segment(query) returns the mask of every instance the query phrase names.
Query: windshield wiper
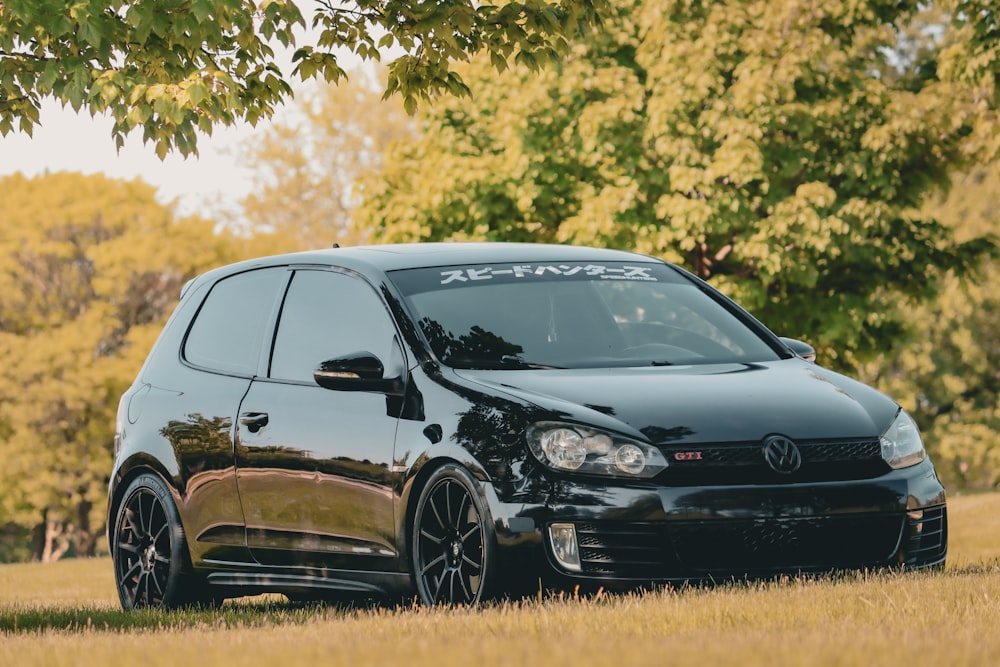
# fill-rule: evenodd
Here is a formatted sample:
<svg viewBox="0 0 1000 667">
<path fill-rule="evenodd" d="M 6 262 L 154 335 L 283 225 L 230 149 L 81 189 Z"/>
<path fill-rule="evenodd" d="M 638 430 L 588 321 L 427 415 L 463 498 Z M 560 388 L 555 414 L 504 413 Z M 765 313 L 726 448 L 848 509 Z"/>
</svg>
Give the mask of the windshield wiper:
<svg viewBox="0 0 1000 667">
<path fill-rule="evenodd" d="M 454 368 L 486 370 L 503 370 L 507 369 L 530 370 L 537 370 L 559 369 L 563 367 L 529 362 L 517 355 L 503 355 L 500 359 L 492 358 L 449 356 L 442 360 L 448 365 Z"/>
<path fill-rule="evenodd" d="M 528 362 L 518 355 L 505 354 L 501 358 L 501 365 L 505 367 L 511 367 L 521 369 L 560 369 L 561 367 L 550 365 L 531 362 Z"/>
<path fill-rule="evenodd" d="M 670 366 L 675 365 L 673 362 L 664 360 L 653 360 L 650 365 L 656 367 L 666 366 Z"/>
</svg>

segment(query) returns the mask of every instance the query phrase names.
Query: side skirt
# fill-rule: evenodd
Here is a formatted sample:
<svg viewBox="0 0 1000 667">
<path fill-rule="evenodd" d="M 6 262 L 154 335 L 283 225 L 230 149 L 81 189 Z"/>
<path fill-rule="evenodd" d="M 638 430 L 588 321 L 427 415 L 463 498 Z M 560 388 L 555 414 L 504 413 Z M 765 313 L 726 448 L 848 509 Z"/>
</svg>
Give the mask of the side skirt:
<svg viewBox="0 0 1000 667">
<path fill-rule="evenodd" d="M 207 564 L 215 570 L 205 577 L 210 586 L 224 588 L 233 595 L 254 595 L 264 593 L 339 592 L 391 598 L 409 594 L 414 590 L 411 577 L 408 573 L 374 572 L 310 568 L 307 572 L 288 572 L 289 568 L 276 569 L 242 564 L 216 562 Z"/>
</svg>

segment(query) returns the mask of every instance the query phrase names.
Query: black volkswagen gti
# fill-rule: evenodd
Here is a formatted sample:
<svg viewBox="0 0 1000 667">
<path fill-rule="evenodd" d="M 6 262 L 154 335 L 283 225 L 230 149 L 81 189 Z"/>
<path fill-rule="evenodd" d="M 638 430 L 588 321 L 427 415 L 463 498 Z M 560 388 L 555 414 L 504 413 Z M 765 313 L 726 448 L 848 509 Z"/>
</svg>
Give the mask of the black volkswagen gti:
<svg viewBox="0 0 1000 667">
<path fill-rule="evenodd" d="M 213 270 L 191 281 L 134 383 L 121 399 L 109 496 L 109 541 L 123 607 L 170 606 L 269 591 L 302 597 L 346 593 L 458 605 L 547 587 L 622 588 L 685 580 L 716 580 L 850 569 L 941 566 L 946 557 L 946 499 L 913 420 L 884 394 L 808 361 L 809 345 L 776 336 L 726 297 L 683 270 L 653 258 L 620 251 L 561 246 L 489 244 L 426 244 L 325 250 L 264 258 Z"/>
</svg>

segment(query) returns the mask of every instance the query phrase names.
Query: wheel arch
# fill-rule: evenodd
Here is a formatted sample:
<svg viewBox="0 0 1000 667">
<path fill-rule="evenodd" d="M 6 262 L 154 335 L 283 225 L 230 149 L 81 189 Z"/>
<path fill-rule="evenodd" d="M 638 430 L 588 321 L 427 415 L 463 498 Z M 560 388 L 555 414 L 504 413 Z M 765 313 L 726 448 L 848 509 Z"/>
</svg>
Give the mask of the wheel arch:
<svg viewBox="0 0 1000 667">
<path fill-rule="evenodd" d="M 438 595 L 445 577 L 449 577 L 452 597 L 459 590 L 463 591 L 463 598 L 457 600 L 446 595 L 445 604 L 476 604 L 492 598 L 496 590 L 498 545 L 496 534 L 495 514 L 488 492 L 489 479 L 481 469 L 479 476 L 461 460 L 450 457 L 438 457 L 425 464 L 414 479 L 405 514 L 406 562 L 418 600 L 433 606 L 440 601 Z M 419 524 L 422 537 L 424 528 L 437 534 L 437 538 L 429 535 L 431 552 L 438 550 L 438 556 L 428 555 L 426 541 L 416 533 Z M 470 505 L 460 502 L 454 515 L 451 499 L 457 486 Z M 441 492 L 449 498 L 440 515 L 438 509 L 428 510 Z M 431 567 L 440 568 L 437 589 L 433 589 L 434 573 L 426 574 Z M 437 529 L 425 522 L 428 516 L 435 517 Z M 478 537 L 469 527 L 479 525 Z M 459 588 L 454 585 L 456 580 L 463 582 Z M 476 569 L 469 570 L 467 563 Z M 439 553 L 444 547 L 445 555 Z"/>
<path fill-rule="evenodd" d="M 151 458 L 137 456 L 127 462 L 117 469 L 112 479 L 112 485 L 110 489 L 107 511 L 106 535 L 109 549 L 113 549 L 112 532 L 118 509 L 128 488 L 134 479 L 145 473 L 152 474 L 160 478 L 172 494 L 175 506 L 179 506 L 179 493 L 171 475 L 161 463 Z M 185 550 L 190 563 L 190 551 L 185 544 Z M 179 515 L 183 529 L 183 517 Z"/>
<path fill-rule="evenodd" d="M 475 489 L 483 505 L 489 509 L 489 500 L 480 487 L 484 483 L 489 483 L 490 479 L 483 467 L 470 458 L 460 458 L 449 453 L 449 454 L 426 459 L 411 469 L 412 475 L 405 483 L 401 499 L 403 510 L 400 530 L 402 539 L 398 540 L 402 555 L 409 569 L 412 559 L 410 549 L 414 518 L 416 511 L 417 501 L 428 481 L 435 472 L 450 463 L 464 469 L 470 474 L 475 482 Z"/>
</svg>

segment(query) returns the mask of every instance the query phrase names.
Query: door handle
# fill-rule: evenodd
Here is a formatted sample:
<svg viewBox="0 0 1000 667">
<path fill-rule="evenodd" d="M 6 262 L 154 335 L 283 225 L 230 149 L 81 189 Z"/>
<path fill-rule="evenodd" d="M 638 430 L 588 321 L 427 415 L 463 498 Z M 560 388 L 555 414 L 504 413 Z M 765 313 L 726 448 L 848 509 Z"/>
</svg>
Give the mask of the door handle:
<svg viewBox="0 0 1000 667">
<path fill-rule="evenodd" d="M 240 423 L 246 426 L 251 433 L 256 433 L 263 427 L 267 425 L 268 421 L 268 413 L 252 412 L 241 413 L 240 419 Z"/>
</svg>

